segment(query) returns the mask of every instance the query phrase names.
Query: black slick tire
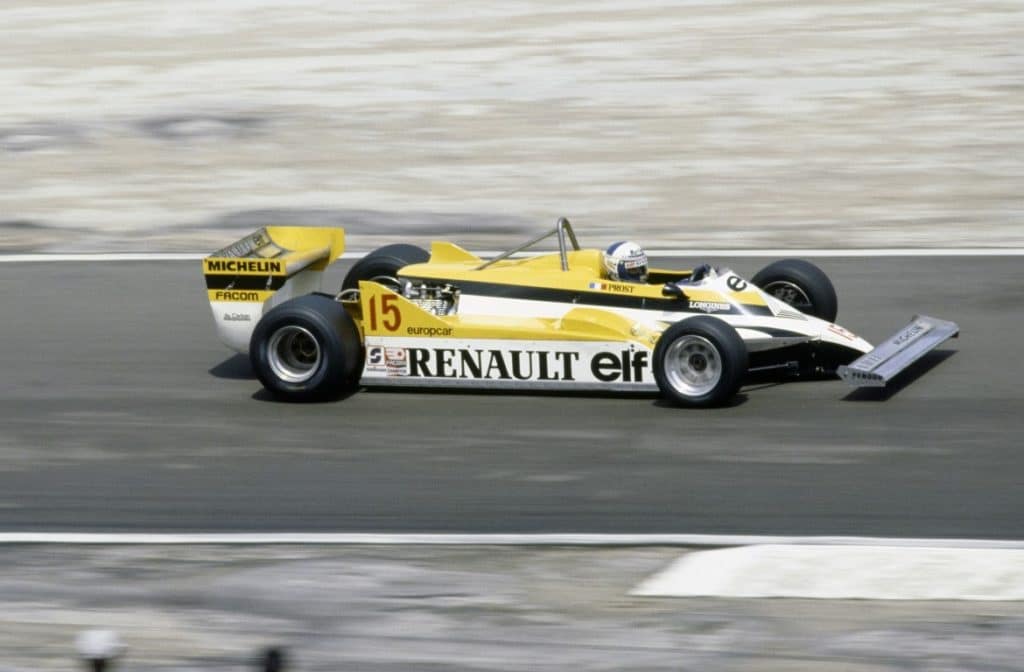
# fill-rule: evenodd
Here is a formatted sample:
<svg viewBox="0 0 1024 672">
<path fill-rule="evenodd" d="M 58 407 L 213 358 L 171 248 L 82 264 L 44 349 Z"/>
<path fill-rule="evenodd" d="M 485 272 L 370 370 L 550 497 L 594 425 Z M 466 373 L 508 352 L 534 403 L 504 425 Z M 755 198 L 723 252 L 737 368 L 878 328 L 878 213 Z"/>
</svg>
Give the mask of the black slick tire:
<svg viewBox="0 0 1024 672">
<path fill-rule="evenodd" d="M 426 262 L 431 257 L 427 251 L 417 246 L 409 244 L 392 244 L 380 248 L 372 252 L 354 264 L 345 277 L 341 287 L 341 291 L 358 288 L 359 280 L 371 280 L 378 277 L 397 277 L 399 270 L 407 265 Z"/>
<path fill-rule="evenodd" d="M 251 336 L 249 354 L 252 367 L 263 386 L 278 399 L 288 401 L 317 401 L 335 398 L 354 387 L 361 373 L 362 349 L 358 330 L 354 322 L 341 304 L 326 295 L 310 294 L 286 301 L 267 312 L 258 323 Z"/>
<path fill-rule="evenodd" d="M 719 319 L 708 316 L 696 316 L 670 325 L 660 337 L 653 354 L 653 370 L 658 387 L 666 399 L 683 407 L 703 407 L 720 406 L 732 399 L 738 390 L 748 369 L 748 353 L 742 339 L 731 325 Z"/>
<path fill-rule="evenodd" d="M 752 278 L 752 282 L 763 291 L 805 313 L 829 322 L 835 322 L 838 310 L 838 299 L 832 282 L 822 270 L 810 262 L 800 259 L 785 259 L 774 262 L 761 270 Z"/>
</svg>

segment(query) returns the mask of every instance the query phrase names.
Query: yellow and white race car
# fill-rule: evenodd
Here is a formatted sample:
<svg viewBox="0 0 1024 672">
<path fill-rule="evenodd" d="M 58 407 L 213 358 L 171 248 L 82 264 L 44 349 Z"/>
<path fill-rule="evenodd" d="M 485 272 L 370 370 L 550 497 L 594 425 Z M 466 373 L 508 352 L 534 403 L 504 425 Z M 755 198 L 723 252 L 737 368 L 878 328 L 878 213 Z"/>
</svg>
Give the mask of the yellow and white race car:
<svg viewBox="0 0 1024 672">
<path fill-rule="evenodd" d="M 344 252 L 344 232 L 341 228 L 265 227 L 202 260 L 208 295 L 221 341 L 236 351 L 248 354 L 258 379 L 277 398 L 300 401 L 335 397 L 359 385 L 531 390 L 658 392 L 678 405 L 698 407 L 727 404 L 750 372 L 774 370 L 801 375 L 839 375 L 855 385 L 882 386 L 919 357 L 959 332 L 957 324 L 920 315 L 877 348 L 834 322 L 838 306 L 835 291 L 827 276 L 811 263 L 796 258 L 774 262 L 748 280 L 727 269 L 705 266 L 692 270 L 645 269 L 644 283 L 609 280 L 600 249 L 581 249 L 569 221 L 560 218 L 554 229 L 487 261 L 450 242 L 433 242 L 430 252 L 408 244 L 389 245 L 364 256 L 349 270 L 338 293 L 321 293 L 321 272 Z M 526 256 L 535 245 L 554 237 L 558 252 Z"/>
</svg>

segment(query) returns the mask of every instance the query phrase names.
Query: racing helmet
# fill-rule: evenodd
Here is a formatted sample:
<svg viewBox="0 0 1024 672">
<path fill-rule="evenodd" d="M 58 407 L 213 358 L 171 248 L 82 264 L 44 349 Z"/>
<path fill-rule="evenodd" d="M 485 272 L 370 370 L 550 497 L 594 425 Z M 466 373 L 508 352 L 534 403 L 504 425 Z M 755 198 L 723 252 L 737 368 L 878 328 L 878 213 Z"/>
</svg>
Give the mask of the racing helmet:
<svg viewBox="0 0 1024 672">
<path fill-rule="evenodd" d="M 645 283 L 648 276 L 648 259 L 646 253 L 637 243 L 630 241 L 619 241 L 609 246 L 603 254 L 603 263 L 609 279 L 616 281 Z"/>
</svg>

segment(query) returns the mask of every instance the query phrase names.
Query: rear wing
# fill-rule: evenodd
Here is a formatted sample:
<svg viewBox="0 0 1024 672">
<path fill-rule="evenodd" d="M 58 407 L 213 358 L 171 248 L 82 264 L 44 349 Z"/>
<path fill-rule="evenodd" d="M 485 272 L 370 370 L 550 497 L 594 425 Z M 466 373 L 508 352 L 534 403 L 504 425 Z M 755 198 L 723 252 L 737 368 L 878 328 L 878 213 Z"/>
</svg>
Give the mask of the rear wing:
<svg viewBox="0 0 1024 672">
<path fill-rule="evenodd" d="M 320 290 L 323 270 L 344 252 L 344 229 L 338 228 L 267 226 L 202 259 L 208 297 L 219 337 L 228 347 L 240 352 L 247 352 L 252 331 L 262 315 L 270 308 L 288 299 Z"/>
<path fill-rule="evenodd" d="M 959 337 L 959 328 L 956 323 L 925 316 L 915 316 L 910 324 L 898 331 L 872 350 L 848 365 L 839 367 L 837 372 L 840 378 L 855 386 L 862 387 L 883 387 L 892 379 L 924 355 L 950 338 Z"/>
</svg>

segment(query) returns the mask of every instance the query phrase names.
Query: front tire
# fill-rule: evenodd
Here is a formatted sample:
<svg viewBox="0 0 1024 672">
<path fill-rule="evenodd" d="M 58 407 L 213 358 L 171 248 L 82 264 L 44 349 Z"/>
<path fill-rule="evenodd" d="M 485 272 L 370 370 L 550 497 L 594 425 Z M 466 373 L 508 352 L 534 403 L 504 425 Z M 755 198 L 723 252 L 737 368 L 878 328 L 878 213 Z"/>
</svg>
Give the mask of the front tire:
<svg viewBox="0 0 1024 672">
<path fill-rule="evenodd" d="M 768 294 L 790 305 L 804 313 L 831 322 L 835 321 L 838 309 L 838 301 L 835 289 L 827 275 L 819 268 L 810 262 L 800 259 L 785 259 L 772 263 L 760 271 L 752 278 L 752 282 Z"/>
<path fill-rule="evenodd" d="M 736 394 L 748 369 L 748 353 L 745 345 L 735 329 L 724 321 L 708 316 L 697 316 L 672 324 L 661 336 L 654 350 L 653 367 L 656 382 L 663 395 L 680 406 L 693 407 L 706 407 L 722 405 L 727 402 Z"/>
<path fill-rule="evenodd" d="M 358 379 L 361 360 L 361 347 L 358 330 L 354 322 L 341 304 L 324 295 L 312 294 L 287 301 L 269 311 L 258 323 L 251 337 L 249 355 L 252 366 L 262 384 L 277 398 L 288 401 L 314 401 L 334 398 L 354 386 Z"/>
<path fill-rule="evenodd" d="M 354 264 L 345 277 L 341 287 L 342 291 L 358 288 L 359 280 L 372 280 L 376 278 L 396 278 L 399 270 L 408 265 L 429 261 L 430 254 L 425 250 L 417 246 L 408 244 L 392 244 L 380 248 L 372 252 Z"/>
</svg>

